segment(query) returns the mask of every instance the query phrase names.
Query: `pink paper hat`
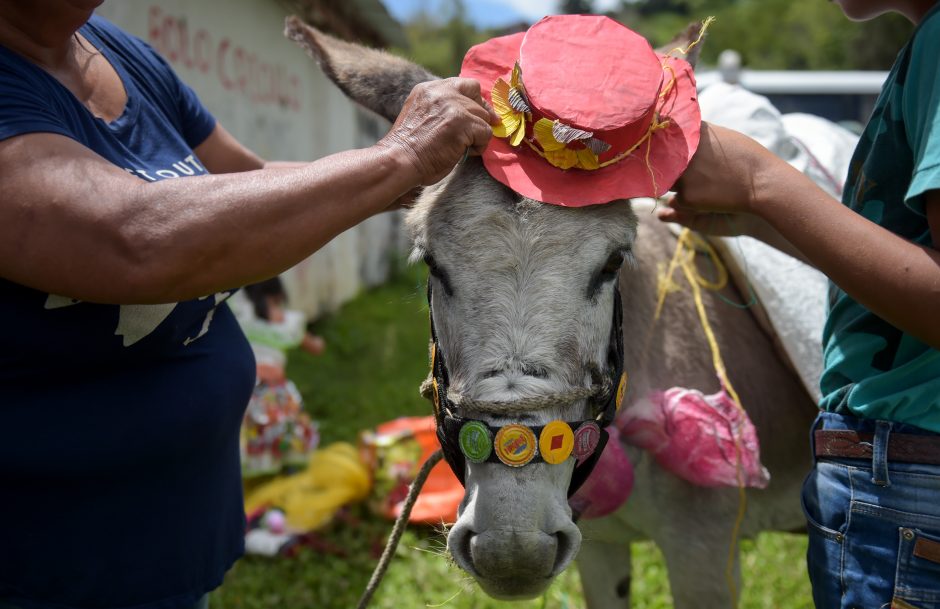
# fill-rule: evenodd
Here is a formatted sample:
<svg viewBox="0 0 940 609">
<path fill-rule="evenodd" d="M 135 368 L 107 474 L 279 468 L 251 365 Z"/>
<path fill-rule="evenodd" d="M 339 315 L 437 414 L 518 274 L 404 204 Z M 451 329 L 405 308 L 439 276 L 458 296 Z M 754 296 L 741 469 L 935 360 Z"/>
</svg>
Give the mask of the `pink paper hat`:
<svg viewBox="0 0 940 609">
<path fill-rule="evenodd" d="M 522 33 L 492 39 L 471 48 L 464 59 L 460 76 L 479 79 L 485 96 L 503 120 L 482 157 L 487 171 L 496 179 L 521 195 L 546 203 L 575 207 L 604 203 L 620 198 L 661 196 L 683 172 L 698 145 L 701 121 L 692 67 L 685 60 L 655 53 L 646 39 L 613 20 L 603 16 L 563 15 L 546 17 Z"/>
</svg>

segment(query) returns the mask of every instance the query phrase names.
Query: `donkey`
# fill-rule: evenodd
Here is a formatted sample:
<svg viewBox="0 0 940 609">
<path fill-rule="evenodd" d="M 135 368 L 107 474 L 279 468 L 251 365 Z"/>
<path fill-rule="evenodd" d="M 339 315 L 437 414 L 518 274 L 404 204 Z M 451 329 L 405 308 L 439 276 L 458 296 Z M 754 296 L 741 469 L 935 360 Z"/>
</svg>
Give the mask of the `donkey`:
<svg viewBox="0 0 940 609">
<path fill-rule="evenodd" d="M 447 363 L 451 391 L 481 401 L 508 402 L 558 394 L 592 384 L 593 371 L 606 365 L 617 289 L 622 299 L 624 366 L 630 378 L 621 408 L 628 409 L 644 403 L 654 391 L 681 385 L 711 394 L 720 388 L 689 291 L 670 294 L 660 316 L 655 318 L 660 267 L 669 260 L 676 243 L 674 233 L 644 210 L 638 214 L 629 200 L 573 209 L 540 203 L 519 195 L 490 177 L 479 159 L 471 157 L 460 163 L 444 181 L 425 189 L 405 219 L 414 243 L 411 259 L 425 261 L 430 269 L 432 318 L 440 351 Z M 739 299 L 731 286 L 720 294 L 705 293 L 705 306 L 732 380 L 758 431 L 763 461 L 773 479 L 765 490 L 746 490 L 746 511 L 739 528 L 736 523 L 741 500 L 738 489 L 697 487 L 662 469 L 645 451 L 624 446 L 635 466 L 635 488 L 628 502 L 609 516 L 576 524 L 566 496 L 574 467 L 573 458 L 560 465 L 532 464 L 519 469 L 491 463 L 467 463 L 463 473 L 466 490 L 455 525 L 449 531 L 448 548 L 457 565 L 472 575 L 487 594 L 500 599 L 530 598 L 538 595 L 576 558 L 589 608 L 630 607 L 630 542 L 651 538 L 664 553 L 676 608 L 734 607 L 739 586 L 736 539 L 766 530 L 798 531 L 804 523 L 799 503 L 800 484 L 811 463 L 804 441 L 817 408 L 749 311 L 730 306 L 720 298 Z M 413 85 L 436 77 L 406 60 L 331 38 L 290 17 L 285 34 L 304 46 L 331 80 L 352 99 L 393 122 Z M 461 412 L 495 426 L 516 422 L 539 426 L 556 419 L 573 421 L 591 418 L 585 399 L 528 412 Z M 729 556 L 732 582 L 725 578 Z"/>
</svg>

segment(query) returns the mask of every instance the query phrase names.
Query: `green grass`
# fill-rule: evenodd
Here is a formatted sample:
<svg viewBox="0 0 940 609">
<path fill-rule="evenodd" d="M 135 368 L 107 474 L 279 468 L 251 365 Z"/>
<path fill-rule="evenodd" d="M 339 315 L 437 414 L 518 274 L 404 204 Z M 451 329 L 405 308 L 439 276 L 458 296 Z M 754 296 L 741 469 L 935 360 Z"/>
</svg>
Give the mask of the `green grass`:
<svg viewBox="0 0 940 609">
<path fill-rule="evenodd" d="M 400 416 L 431 414 L 430 403 L 419 396 L 418 386 L 428 374 L 429 320 L 423 271 L 410 266 L 392 282 L 364 294 L 344 306 L 339 313 L 322 319 L 314 325 L 314 331 L 323 336 L 327 344 L 326 353 L 315 357 L 299 350 L 289 353 L 287 374 L 297 385 L 303 395 L 307 409 L 319 424 L 323 443 L 343 440 L 355 443 L 359 431 Z"/>
<path fill-rule="evenodd" d="M 327 353 L 315 358 L 299 351 L 290 353 L 288 373 L 304 395 L 306 406 L 320 426 L 323 445 L 339 440 L 355 442 L 359 431 L 399 416 L 430 414 L 430 405 L 418 395 L 418 386 L 427 374 L 428 317 L 423 270 L 414 268 L 404 271 L 395 281 L 360 296 L 337 314 L 318 321 L 314 330 L 326 338 Z M 222 587 L 211 595 L 212 609 L 344 609 L 354 607 L 366 585 L 391 528 L 391 523 L 370 514 L 363 506 L 353 506 L 340 512 L 332 524 L 317 533 L 311 544 L 292 558 L 244 558 L 229 572 Z M 369 607 L 380 609 L 405 609 L 441 606 L 454 609 L 491 609 L 510 606 L 520 609 L 572 609 L 585 607 L 579 579 L 573 566 L 559 577 L 542 599 L 511 604 L 494 601 L 479 591 L 469 577 L 444 558 L 444 535 L 431 528 L 408 528 L 387 575 Z M 803 536 L 764 533 L 755 541 L 743 541 L 742 568 L 745 582 L 740 609 L 810 609 L 812 605 L 804 564 L 806 542 Z M 649 542 L 633 546 L 634 577 L 632 583 L 633 608 L 640 609 L 664 609 L 672 606 L 664 562 L 657 548 Z"/>
</svg>

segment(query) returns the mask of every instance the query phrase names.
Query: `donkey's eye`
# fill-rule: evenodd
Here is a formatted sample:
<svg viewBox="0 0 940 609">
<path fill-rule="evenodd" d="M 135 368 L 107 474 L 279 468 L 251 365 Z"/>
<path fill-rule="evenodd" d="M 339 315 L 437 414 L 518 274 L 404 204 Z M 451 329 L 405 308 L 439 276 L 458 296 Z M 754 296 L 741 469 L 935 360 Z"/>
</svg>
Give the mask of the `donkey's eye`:
<svg viewBox="0 0 940 609">
<path fill-rule="evenodd" d="M 425 253 L 423 260 L 429 269 L 429 273 L 441 283 L 447 295 L 452 295 L 453 291 L 447 275 L 438 265 L 433 257 L 430 253 Z"/>
<path fill-rule="evenodd" d="M 619 250 L 611 254 L 600 271 L 599 275 L 600 281 L 607 281 L 614 278 L 622 265 L 624 261 L 625 252 Z"/>
<path fill-rule="evenodd" d="M 588 288 L 588 297 L 594 299 L 602 286 L 612 281 L 616 278 L 620 268 L 624 261 L 626 253 L 626 250 L 618 250 L 611 254 L 600 269 L 595 274 Z"/>
</svg>

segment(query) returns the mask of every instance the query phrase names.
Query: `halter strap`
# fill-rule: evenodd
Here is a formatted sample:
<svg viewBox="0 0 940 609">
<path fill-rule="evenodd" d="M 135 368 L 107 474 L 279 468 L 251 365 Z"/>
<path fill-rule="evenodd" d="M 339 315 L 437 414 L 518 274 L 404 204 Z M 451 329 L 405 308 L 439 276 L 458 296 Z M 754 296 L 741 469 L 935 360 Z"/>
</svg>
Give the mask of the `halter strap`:
<svg viewBox="0 0 940 609">
<path fill-rule="evenodd" d="M 464 474 L 467 461 L 459 442 L 460 429 L 468 420 L 457 416 L 458 408 L 462 407 L 486 414 L 522 414 L 561 405 L 568 405 L 582 399 L 590 399 L 593 403 L 591 422 L 596 423 L 599 428 L 599 437 L 592 453 L 576 463 L 567 494 L 572 496 L 588 477 L 601 455 L 608 439 L 606 428 L 613 420 L 623 396 L 626 378 L 623 368 L 622 304 L 619 292 L 615 284 L 611 332 L 608 346 L 607 371 L 592 370 L 592 387 L 576 388 L 546 396 L 508 401 L 480 401 L 449 392 L 449 374 L 437 337 L 433 318 L 432 285 L 429 277 L 427 291 L 431 337 L 430 351 L 431 367 L 429 377 L 421 384 L 421 394 L 433 402 L 437 434 L 445 459 L 460 482 L 465 486 Z M 568 425 L 577 426 L 582 421 Z M 530 462 L 540 462 L 533 458 Z"/>
</svg>

